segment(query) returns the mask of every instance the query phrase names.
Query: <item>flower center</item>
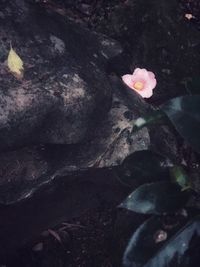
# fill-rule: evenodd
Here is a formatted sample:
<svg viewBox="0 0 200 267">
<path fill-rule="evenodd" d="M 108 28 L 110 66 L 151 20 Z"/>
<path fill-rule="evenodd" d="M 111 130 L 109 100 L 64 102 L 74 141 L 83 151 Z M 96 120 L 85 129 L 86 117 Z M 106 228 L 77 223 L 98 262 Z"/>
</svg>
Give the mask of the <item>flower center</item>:
<svg viewBox="0 0 200 267">
<path fill-rule="evenodd" d="M 144 85 L 142 82 L 138 81 L 139 82 L 135 82 L 133 85 L 133 86 L 136 90 L 140 90 L 139 91 L 143 89 Z"/>
</svg>

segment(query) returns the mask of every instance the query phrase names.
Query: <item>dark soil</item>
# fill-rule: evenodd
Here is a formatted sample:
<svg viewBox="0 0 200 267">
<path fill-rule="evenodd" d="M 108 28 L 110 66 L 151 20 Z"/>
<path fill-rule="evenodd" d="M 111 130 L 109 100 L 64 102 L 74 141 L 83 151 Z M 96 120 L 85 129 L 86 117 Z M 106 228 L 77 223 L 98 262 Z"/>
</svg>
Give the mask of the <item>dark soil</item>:
<svg viewBox="0 0 200 267">
<path fill-rule="evenodd" d="M 200 30 L 200 2 L 197 0 L 180 0 L 181 6 L 182 9 L 185 14 L 191 14 L 192 16 L 191 20 L 189 20 L 194 26 L 195 27 L 199 30 Z"/>
<path fill-rule="evenodd" d="M 31 241 L 26 247 L 19 250 L 16 255 L 7 260 L 6 267 L 26 267 L 30 266 L 39 267 L 94 267 L 104 267 L 121 266 L 122 255 L 131 234 L 144 219 L 145 216 L 134 216 L 131 212 L 123 211 L 118 212 L 109 206 L 104 206 L 97 209 L 89 210 L 80 217 L 67 222 L 64 222 L 52 229 L 48 229 L 40 234 L 36 239 Z"/>
<path fill-rule="evenodd" d="M 109 19 L 110 14 L 120 5 L 126 5 L 131 0 L 114 0 L 110 1 L 104 0 L 39 0 L 40 3 L 48 8 L 52 9 L 60 14 L 85 25 L 85 26 L 94 30 L 99 30 L 99 25 L 103 20 L 106 25 L 105 21 L 106 23 Z M 200 2 L 197 0 L 177 0 L 180 4 L 180 8 L 182 11 L 184 18 L 186 14 L 191 14 L 192 18 L 188 22 L 194 24 L 194 27 L 200 28 Z"/>
<path fill-rule="evenodd" d="M 106 267 L 113 266 L 113 261 L 118 261 L 116 253 L 115 255 L 115 259 L 113 259 L 114 239 L 113 231 L 114 221 L 114 211 L 107 207 L 102 207 L 101 209 L 95 210 L 90 210 L 81 217 L 68 222 L 64 222 L 54 229 L 48 229 L 44 232 L 27 248 L 21 250 L 17 258 L 7 266 L 54 266 L 59 267 L 70 266 L 68 267 L 77 266 L 85 267 L 92 266 Z"/>
<path fill-rule="evenodd" d="M 9 263 L 0 266 L 13 267 L 64 267 L 116 267 L 121 266 L 121 262 L 122 254 L 129 237 L 130 232 L 136 227 L 141 219 L 141 216 L 133 220 L 132 216 L 128 224 L 124 223 L 120 232 L 119 223 L 122 223 L 118 217 L 116 209 L 111 209 L 108 205 L 95 210 L 89 210 L 79 218 L 74 218 L 73 220 L 59 224 L 55 229 L 48 229 L 39 236 L 24 248 L 20 250 L 18 254 Z M 50 8 L 63 15 L 71 18 L 91 29 L 98 31 L 100 22 L 104 20 L 104 22 L 109 19 L 109 14 L 119 5 L 126 4 L 129 0 L 115 0 L 111 1 L 103 0 L 53 0 L 40 0 L 41 4 L 48 8 Z M 192 15 L 191 19 L 186 19 L 198 29 L 200 30 L 200 0 L 180 0 L 180 9 L 183 15 L 188 14 Z M 134 227 L 129 225 L 133 222 Z"/>
</svg>

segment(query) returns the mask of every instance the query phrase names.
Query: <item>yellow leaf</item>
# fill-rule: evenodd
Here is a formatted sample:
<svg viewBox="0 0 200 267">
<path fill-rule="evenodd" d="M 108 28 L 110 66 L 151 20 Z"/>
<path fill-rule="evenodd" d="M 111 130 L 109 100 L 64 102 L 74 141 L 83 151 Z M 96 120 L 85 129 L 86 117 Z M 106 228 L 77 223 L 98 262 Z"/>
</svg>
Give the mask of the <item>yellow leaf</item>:
<svg viewBox="0 0 200 267">
<path fill-rule="evenodd" d="M 11 72 L 19 77 L 23 77 L 23 62 L 16 52 L 14 51 L 12 47 L 11 47 L 9 52 L 7 61 L 8 67 Z"/>
</svg>

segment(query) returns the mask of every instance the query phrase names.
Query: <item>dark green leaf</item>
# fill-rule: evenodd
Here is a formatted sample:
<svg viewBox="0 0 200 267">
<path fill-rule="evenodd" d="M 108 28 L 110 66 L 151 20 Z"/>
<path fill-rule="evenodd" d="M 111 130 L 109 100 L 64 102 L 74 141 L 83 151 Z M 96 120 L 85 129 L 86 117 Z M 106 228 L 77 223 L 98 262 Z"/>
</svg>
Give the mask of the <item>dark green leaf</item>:
<svg viewBox="0 0 200 267">
<path fill-rule="evenodd" d="M 154 216 L 149 219 L 141 225 L 139 227 L 132 236 L 124 254 L 123 261 L 125 267 L 134 266 L 134 267 L 141 266 L 148 262 L 163 245 L 181 226 L 177 221 L 177 219 L 173 217 L 171 223 L 169 228 L 170 221 L 166 222 L 167 218 L 160 216 Z"/>
<path fill-rule="evenodd" d="M 157 249 L 157 245 L 154 240 L 153 237 L 156 232 L 160 229 L 162 229 L 162 222 L 159 216 L 153 217 L 148 220 L 139 227 L 135 232 L 131 238 L 131 239 L 125 251 L 123 259 L 123 265 L 126 267 L 130 267 L 135 266 L 133 267 L 141 266 L 144 264 L 153 256 Z"/>
<path fill-rule="evenodd" d="M 116 168 L 117 172 L 118 175 L 121 180 L 127 184 L 131 185 L 132 184 L 136 185 L 135 184 L 136 181 L 141 184 L 144 183 L 156 181 L 167 179 L 169 178 L 169 169 L 172 165 L 172 163 L 162 155 L 155 153 L 149 150 L 150 151 L 144 150 L 146 151 L 138 151 L 127 157 L 120 166 Z"/>
<path fill-rule="evenodd" d="M 178 183 L 182 188 L 182 190 L 185 190 L 192 187 L 190 185 L 190 180 L 188 176 L 181 166 L 175 166 L 170 170 L 171 172 L 172 180 Z"/>
<path fill-rule="evenodd" d="M 180 229 L 180 225 L 175 225 L 173 230 L 167 227 L 163 221 L 162 217 L 153 217 L 148 220 L 139 227 L 133 235 L 125 251 L 123 259 L 123 266 L 126 267 L 192 267 L 199 267 L 199 260 L 198 262 L 200 243 L 200 216 L 198 216 L 177 232 L 178 228 Z M 178 234 L 174 234 L 175 231 Z"/>
<path fill-rule="evenodd" d="M 182 136 L 195 150 L 200 152 L 200 95 L 193 95 L 191 96 L 184 96 L 175 98 L 162 105 L 161 108 L 167 115 L 177 130 Z"/>
<path fill-rule="evenodd" d="M 200 215 L 194 219 L 178 232 L 176 236 L 172 237 L 160 250 L 148 263 L 143 266 L 145 267 L 153 267 L 157 266 L 162 267 L 199 267 L 200 239 Z"/>
<path fill-rule="evenodd" d="M 181 191 L 181 187 L 178 184 L 169 182 L 157 182 L 155 183 L 149 183 L 143 185 L 138 188 L 121 203 L 119 207 L 134 211 L 135 212 L 147 214 L 157 214 L 170 213 L 176 211 L 184 206 L 186 202 L 189 194 L 185 191 Z"/>
<path fill-rule="evenodd" d="M 189 92 L 193 94 L 199 94 L 200 92 L 200 76 L 194 76 L 196 77 L 192 77 L 184 80 L 183 83 L 186 87 Z"/>
</svg>

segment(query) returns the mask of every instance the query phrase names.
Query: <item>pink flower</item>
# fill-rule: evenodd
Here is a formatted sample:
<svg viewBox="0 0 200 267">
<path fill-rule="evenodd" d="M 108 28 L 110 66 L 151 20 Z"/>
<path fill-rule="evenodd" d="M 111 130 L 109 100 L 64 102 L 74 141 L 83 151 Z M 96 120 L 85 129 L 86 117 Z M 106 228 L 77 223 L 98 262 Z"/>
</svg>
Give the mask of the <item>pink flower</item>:
<svg viewBox="0 0 200 267">
<path fill-rule="evenodd" d="M 144 98 L 149 98 L 151 97 L 153 93 L 153 89 L 154 89 L 157 83 L 155 76 L 153 72 L 148 71 L 145 69 L 136 68 L 133 73 L 131 76 L 131 74 L 127 74 L 122 76 L 122 79 L 127 86 L 134 90 L 138 93 Z"/>
</svg>

